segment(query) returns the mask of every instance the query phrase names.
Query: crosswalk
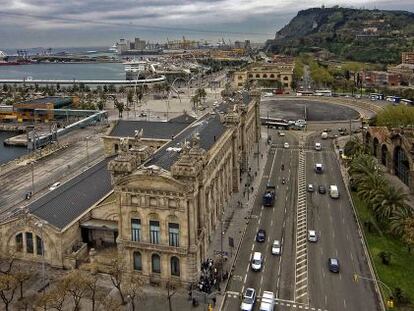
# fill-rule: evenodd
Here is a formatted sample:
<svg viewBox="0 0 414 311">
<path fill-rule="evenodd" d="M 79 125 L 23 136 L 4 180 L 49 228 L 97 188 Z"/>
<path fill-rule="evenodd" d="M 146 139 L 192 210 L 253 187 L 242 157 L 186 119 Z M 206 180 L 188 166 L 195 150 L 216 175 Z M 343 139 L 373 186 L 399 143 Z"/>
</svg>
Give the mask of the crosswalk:
<svg viewBox="0 0 414 311">
<path fill-rule="evenodd" d="M 307 215 L 306 192 L 306 181 L 305 158 L 305 152 L 302 144 L 299 153 L 298 180 L 298 194 L 297 203 L 296 226 L 296 246 L 295 269 L 295 286 L 294 301 L 297 302 L 308 304 L 308 264 L 307 241 Z"/>
</svg>

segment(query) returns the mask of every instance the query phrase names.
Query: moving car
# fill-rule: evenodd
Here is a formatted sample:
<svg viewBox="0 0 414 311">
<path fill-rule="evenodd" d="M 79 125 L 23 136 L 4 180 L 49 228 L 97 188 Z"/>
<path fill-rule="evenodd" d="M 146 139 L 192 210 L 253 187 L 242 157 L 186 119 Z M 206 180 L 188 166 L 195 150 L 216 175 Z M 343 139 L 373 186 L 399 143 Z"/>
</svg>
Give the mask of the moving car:
<svg viewBox="0 0 414 311">
<path fill-rule="evenodd" d="M 339 197 L 339 191 L 337 186 L 335 185 L 330 185 L 329 187 L 329 191 L 330 197 L 334 199 L 338 199 Z"/>
<path fill-rule="evenodd" d="M 261 298 L 260 311 L 272 311 L 274 310 L 275 302 L 275 296 L 273 292 L 267 291 L 263 291 L 263 294 Z"/>
<path fill-rule="evenodd" d="M 289 148 L 289 143 L 287 142 L 284 143 L 284 148 L 287 149 Z"/>
<path fill-rule="evenodd" d="M 330 271 L 334 273 L 339 273 L 340 268 L 339 261 L 337 258 L 329 258 L 328 261 L 328 265 L 329 271 Z"/>
<path fill-rule="evenodd" d="M 319 193 L 321 194 L 325 194 L 326 193 L 326 189 L 324 185 L 319 185 L 318 190 Z"/>
<path fill-rule="evenodd" d="M 49 190 L 51 191 L 56 189 L 62 184 L 60 182 L 56 182 L 50 186 Z"/>
<path fill-rule="evenodd" d="M 26 193 L 25 198 L 26 200 L 30 200 L 33 194 L 33 193 L 34 192 L 30 191 Z"/>
<path fill-rule="evenodd" d="M 278 135 L 282 137 L 286 135 L 285 134 L 283 131 L 279 131 L 278 134 Z"/>
<path fill-rule="evenodd" d="M 314 188 L 313 184 L 308 184 L 307 191 L 310 192 L 314 192 Z"/>
<path fill-rule="evenodd" d="M 266 238 L 266 233 L 264 229 L 259 229 L 256 236 L 256 241 L 259 242 L 264 242 Z"/>
<path fill-rule="evenodd" d="M 244 293 L 242 302 L 241 306 L 241 310 L 244 311 L 249 311 L 253 310 L 256 298 L 256 294 L 255 289 L 251 288 L 247 288 Z"/>
<path fill-rule="evenodd" d="M 273 242 L 271 251 L 273 255 L 281 255 L 281 245 L 279 240 L 274 240 Z"/>
<path fill-rule="evenodd" d="M 320 151 L 322 149 L 321 144 L 322 143 L 316 142 L 315 145 L 315 149 L 316 151 Z"/>
<path fill-rule="evenodd" d="M 308 233 L 308 241 L 311 242 L 317 242 L 318 238 L 315 230 L 309 230 Z"/>
<path fill-rule="evenodd" d="M 259 252 L 254 252 L 251 263 L 251 269 L 254 271 L 260 271 L 262 268 L 263 261 L 263 257 L 261 253 Z"/>
<path fill-rule="evenodd" d="M 323 173 L 323 165 L 321 163 L 317 163 L 316 165 L 315 163 L 315 168 L 314 168 L 316 173 L 320 174 Z"/>
</svg>

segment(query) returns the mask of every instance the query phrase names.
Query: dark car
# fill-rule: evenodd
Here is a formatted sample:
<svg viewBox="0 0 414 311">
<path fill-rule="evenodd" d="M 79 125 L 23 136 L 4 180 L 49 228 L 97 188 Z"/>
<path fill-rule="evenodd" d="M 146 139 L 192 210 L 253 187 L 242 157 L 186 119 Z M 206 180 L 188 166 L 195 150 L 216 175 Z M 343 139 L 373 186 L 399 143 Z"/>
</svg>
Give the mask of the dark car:
<svg viewBox="0 0 414 311">
<path fill-rule="evenodd" d="M 329 271 L 330 271 L 334 273 L 339 273 L 340 268 L 339 261 L 337 258 L 329 258 L 328 261 L 328 265 Z"/>
<path fill-rule="evenodd" d="M 30 200 L 33 194 L 33 192 L 31 191 L 29 192 L 27 192 L 25 196 L 26 201 L 27 200 Z"/>
<path fill-rule="evenodd" d="M 318 190 L 319 193 L 321 194 L 325 194 L 326 193 L 326 189 L 324 185 L 319 185 Z"/>
<path fill-rule="evenodd" d="M 264 242 L 266 238 L 266 233 L 264 229 L 259 229 L 256 236 L 256 241 L 259 242 Z"/>
</svg>

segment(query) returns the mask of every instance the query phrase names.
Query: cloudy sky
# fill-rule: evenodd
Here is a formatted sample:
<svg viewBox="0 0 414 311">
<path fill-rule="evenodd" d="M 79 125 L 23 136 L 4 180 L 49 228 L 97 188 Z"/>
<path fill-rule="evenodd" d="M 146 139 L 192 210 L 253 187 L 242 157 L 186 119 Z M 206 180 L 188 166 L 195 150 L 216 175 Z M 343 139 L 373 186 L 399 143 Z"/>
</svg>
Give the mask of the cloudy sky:
<svg viewBox="0 0 414 311">
<path fill-rule="evenodd" d="M 273 36 L 275 32 L 286 24 L 296 15 L 297 11 L 311 7 L 341 5 L 349 7 L 407 10 L 414 12 L 414 0 L 256 0 L 65 0 L 0 0 L 0 49 L 15 48 L 46 47 L 110 46 L 120 38 L 140 37 L 147 40 L 156 41 L 179 38 L 184 35 L 188 38 L 215 40 L 219 38 L 232 39 L 250 39 L 254 42 L 261 42 Z"/>
</svg>

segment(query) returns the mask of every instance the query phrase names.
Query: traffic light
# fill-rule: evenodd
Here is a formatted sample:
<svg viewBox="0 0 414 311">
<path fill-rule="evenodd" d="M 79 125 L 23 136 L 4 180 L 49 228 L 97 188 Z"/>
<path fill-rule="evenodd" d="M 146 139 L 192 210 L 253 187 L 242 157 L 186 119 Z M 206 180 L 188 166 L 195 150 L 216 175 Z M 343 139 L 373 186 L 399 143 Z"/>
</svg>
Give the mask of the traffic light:
<svg viewBox="0 0 414 311">
<path fill-rule="evenodd" d="M 358 274 L 354 273 L 353 276 L 354 283 L 355 281 L 357 283 L 359 279 L 358 278 Z"/>
</svg>

